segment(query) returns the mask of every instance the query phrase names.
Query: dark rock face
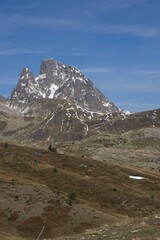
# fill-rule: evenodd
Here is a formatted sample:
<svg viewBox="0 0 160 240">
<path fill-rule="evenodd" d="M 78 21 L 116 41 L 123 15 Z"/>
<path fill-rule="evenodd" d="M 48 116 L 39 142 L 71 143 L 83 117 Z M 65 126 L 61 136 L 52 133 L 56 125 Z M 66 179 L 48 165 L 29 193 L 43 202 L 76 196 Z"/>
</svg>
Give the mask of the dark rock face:
<svg viewBox="0 0 160 240">
<path fill-rule="evenodd" d="M 7 103 L 8 99 L 0 95 L 0 103 Z"/>
<path fill-rule="evenodd" d="M 59 141 L 58 142 L 79 140 L 85 137 L 98 133 L 105 128 L 101 127 L 107 123 L 107 128 L 111 129 L 116 118 L 122 119 L 127 115 L 123 111 L 119 109 L 95 87 L 93 83 L 79 70 L 74 67 L 56 61 L 52 59 L 48 59 L 43 61 L 40 67 L 40 72 L 38 76 L 36 76 L 27 68 L 23 68 L 18 84 L 11 94 L 8 105 L 5 108 L 6 117 L 1 119 L 7 122 L 5 129 L 2 133 L 2 137 L 11 137 L 14 141 L 32 145 L 43 145 Z"/>
<path fill-rule="evenodd" d="M 27 102 L 29 102 L 36 97 L 36 88 L 34 88 L 35 83 L 35 79 L 33 74 L 29 70 L 28 68 L 23 68 L 22 73 L 21 71 L 20 79 L 16 87 L 12 92 L 10 98 L 11 100 L 16 102 L 17 103 L 24 103 L 27 99 Z"/>
<path fill-rule="evenodd" d="M 120 112 L 120 110 L 103 95 L 83 73 L 74 67 L 49 59 L 42 62 L 40 69 L 40 74 L 36 77 L 26 68 L 24 68 L 21 74 L 19 82 L 17 86 L 14 90 L 11 95 L 11 101 L 16 101 L 24 103 L 28 103 L 35 99 L 41 99 L 45 98 L 54 99 L 60 99 L 58 100 L 66 99 L 76 103 L 77 105 L 90 111 L 101 112 L 105 113 Z"/>
</svg>

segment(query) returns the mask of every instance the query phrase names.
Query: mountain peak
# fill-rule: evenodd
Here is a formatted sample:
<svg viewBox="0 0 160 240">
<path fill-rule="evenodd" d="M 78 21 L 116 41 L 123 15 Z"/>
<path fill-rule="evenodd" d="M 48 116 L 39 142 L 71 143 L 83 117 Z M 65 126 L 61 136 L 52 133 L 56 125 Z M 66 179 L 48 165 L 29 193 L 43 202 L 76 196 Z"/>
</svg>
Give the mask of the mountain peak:
<svg viewBox="0 0 160 240">
<path fill-rule="evenodd" d="M 23 68 L 20 78 L 19 82 L 14 90 L 11 95 L 11 100 L 19 102 L 30 102 L 34 99 L 48 99 L 65 100 L 71 99 L 79 106 L 89 111 L 106 113 L 107 112 L 111 113 L 114 112 L 120 112 L 120 110 L 103 95 L 85 75 L 78 69 L 74 67 L 57 61 L 52 59 L 44 59 L 41 64 L 39 74 L 36 78 L 33 74 L 28 68 Z"/>
<path fill-rule="evenodd" d="M 26 67 L 22 70 L 19 81 L 12 93 L 10 97 L 9 105 L 12 109 L 16 109 L 15 111 L 17 115 L 21 119 L 23 128 L 19 128 L 18 132 L 19 135 L 27 130 L 25 137 L 27 141 L 41 141 L 47 144 L 51 141 L 70 141 L 80 139 L 84 137 L 99 133 L 100 129 L 114 129 L 113 125 L 116 119 L 122 120 L 126 118 L 126 113 L 117 107 L 95 87 L 91 80 L 86 77 L 80 70 L 72 66 L 51 59 L 47 59 L 42 61 L 39 74 L 36 76 Z"/>
<path fill-rule="evenodd" d="M 29 75 L 33 75 L 33 73 L 26 67 L 24 67 L 21 72 L 20 77 L 20 79 L 26 78 L 24 79 L 29 78 Z"/>
<path fill-rule="evenodd" d="M 24 71 L 28 72 L 30 70 L 26 67 L 24 67 L 22 71 Z"/>
<path fill-rule="evenodd" d="M 40 68 L 40 75 L 45 74 L 49 72 L 54 70 L 55 68 L 56 70 L 57 65 L 57 61 L 56 61 L 52 59 L 46 59 L 42 61 Z"/>
</svg>

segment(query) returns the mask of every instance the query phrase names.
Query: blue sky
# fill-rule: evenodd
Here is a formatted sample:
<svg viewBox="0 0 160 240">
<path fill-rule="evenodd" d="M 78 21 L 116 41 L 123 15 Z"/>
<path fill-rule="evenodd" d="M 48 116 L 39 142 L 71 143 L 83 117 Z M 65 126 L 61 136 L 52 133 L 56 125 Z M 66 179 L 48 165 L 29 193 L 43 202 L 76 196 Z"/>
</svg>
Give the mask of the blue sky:
<svg viewBox="0 0 160 240">
<path fill-rule="evenodd" d="M 50 58 L 75 66 L 84 72 L 107 97 L 119 107 L 135 112 L 158 108 L 160 107 L 160 5 L 160 0 L 31 0 L 0 0 L 0 95 L 9 96 L 12 90 L 16 85 L 18 81 L 20 72 L 25 65 L 37 76 L 40 64 L 43 59 Z"/>
</svg>

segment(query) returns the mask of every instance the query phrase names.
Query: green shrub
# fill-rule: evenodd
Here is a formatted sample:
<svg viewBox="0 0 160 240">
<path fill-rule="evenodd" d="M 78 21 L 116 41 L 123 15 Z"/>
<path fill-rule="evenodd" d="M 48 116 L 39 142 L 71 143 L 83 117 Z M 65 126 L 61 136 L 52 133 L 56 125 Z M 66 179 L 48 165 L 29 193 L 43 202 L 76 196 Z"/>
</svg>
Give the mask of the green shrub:
<svg viewBox="0 0 160 240">
<path fill-rule="evenodd" d="M 111 189 L 114 191 L 112 192 L 117 192 L 117 189 L 115 188 Z"/>
<path fill-rule="evenodd" d="M 7 148 L 9 147 L 9 144 L 8 143 L 4 143 L 4 148 L 8 149 Z"/>
<path fill-rule="evenodd" d="M 55 167 L 53 170 L 54 173 L 57 173 L 58 171 L 59 170 Z"/>
<path fill-rule="evenodd" d="M 71 192 L 68 194 L 68 198 L 67 201 L 68 205 L 72 205 L 73 203 L 76 199 L 76 193 L 75 192 Z"/>
</svg>

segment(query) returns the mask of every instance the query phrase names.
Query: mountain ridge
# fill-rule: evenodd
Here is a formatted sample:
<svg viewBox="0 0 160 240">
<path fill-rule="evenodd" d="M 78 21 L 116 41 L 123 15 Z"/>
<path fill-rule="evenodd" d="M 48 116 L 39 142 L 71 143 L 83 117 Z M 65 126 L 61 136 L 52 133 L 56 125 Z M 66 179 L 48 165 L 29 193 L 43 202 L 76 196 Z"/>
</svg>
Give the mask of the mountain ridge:
<svg viewBox="0 0 160 240">
<path fill-rule="evenodd" d="M 113 111 L 120 112 L 120 110 L 101 93 L 94 85 L 81 71 L 76 68 L 56 61 L 52 59 L 42 61 L 39 74 L 36 78 L 33 73 L 27 68 L 23 68 L 20 77 L 19 81 L 16 87 L 12 92 L 10 98 L 11 102 L 21 102 L 23 103 L 32 101 L 34 99 L 50 98 L 51 99 L 67 99 L 71 97 L 81 106 L 93 111 L 108 112 L 108 111 L 113 112 Z"/>
<path fill-rule="evenodd" d="M 0 200 L 1 204 L 0 213 L 0 234 L 3 239 L 34 239 L 39 235 L 40 231 L 44 230 L 42 237 L 61 239 L 86 239 L 90 240 L 112 238 L 122 239 L 125 235 L 128 239 L 149 239 L 153 238 L 158 240 L 159 233 L 160 187 L 160 109 L 128 114 L 124 111 L 119 109 L 95 87 L 89 79 L 74 67 L 60 63 L 50 59 L 41 63 L 39 75 L 35 76 L 28 68 L 23 68 L 20 76 L 20 80 L 8 99 L 0 97 L 0 154 L 1 158 L 0 165 Z M 49 145 L 54 146 L 55 152 L 48 151 Z"/>
<path fill-rule="evenodd" d="M 154 110 L 149 113 L 148 112 L 131 114 L 118 108 L 94 86 L 94 84 L 79 70 L 72 66 L 58 62 L 52 59 L 47 59 L 42 61 L 39 73 L 36 77 L 27 67 L 23 68 L 17 85 L 12 92 L 9 98 L 5 100 L 0 98 L 0 104 L 1 108 L 0 117 L 1 125 L 0 138 L 4 141 L 13 141 L 18 144 L 40 146 L 46 146 L 51 143 L 57 142 L 74 141 L 83 139 L 92 135 L 107 133 L 115 133 L 119 134 L 126 131 L 142 128 L 143 126 L 148 127 L 155 127 L 159 126 L 159 111 Z"/>
</svg>

